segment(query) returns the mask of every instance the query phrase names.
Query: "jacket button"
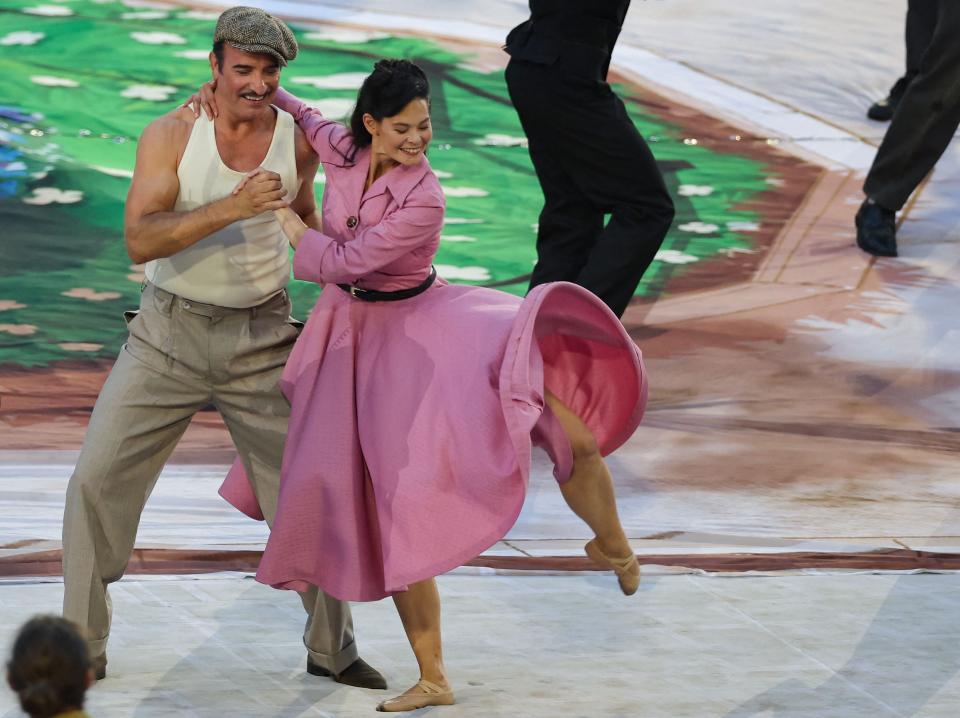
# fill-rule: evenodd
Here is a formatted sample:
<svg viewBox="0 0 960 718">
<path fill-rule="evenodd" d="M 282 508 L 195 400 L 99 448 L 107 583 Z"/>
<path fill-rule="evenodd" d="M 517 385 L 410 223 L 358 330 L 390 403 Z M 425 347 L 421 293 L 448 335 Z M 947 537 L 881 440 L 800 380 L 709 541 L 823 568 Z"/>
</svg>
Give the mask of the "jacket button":
<svg viewBox="0 0 960 718">
<path fill-rule="evenodd" d="M 355 216 L 349 216 L 346 222 L 346 226 L 350 229 L 355 228 L 358 224 L 358 218 Z"/>
</svg>

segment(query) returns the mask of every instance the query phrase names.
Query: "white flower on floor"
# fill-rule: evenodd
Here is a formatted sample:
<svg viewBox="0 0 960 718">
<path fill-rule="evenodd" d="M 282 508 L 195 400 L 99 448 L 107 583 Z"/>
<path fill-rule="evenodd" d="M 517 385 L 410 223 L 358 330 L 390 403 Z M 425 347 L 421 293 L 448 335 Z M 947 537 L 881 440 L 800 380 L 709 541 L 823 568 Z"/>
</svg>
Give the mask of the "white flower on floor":
<svg viewBox="0 0 960 718">
<path fill-rule="evenodd" d="M 178 18 L 208 21 L 216 21 L 219 17 L 219 13 L 207 11 L 195 10 L 190 10 L 192 11 L 180 12 L 177 16 Z"/>
<path fill-rule="evenodd" d="M 37 43 L 45 37 L 45 33 L 29 31 L 14 31 L 0 38 L 0 45 L 6 46 L 21 45 L 33 45 Z"/>
<path fill-rule="evenodd" d="M 76 190 L 63 190 L 52 187 L 33 188 L 33 196 L 22 199 L 24 203 L 32 205 L 67 204 L 71 204 L 79 202 L 83 199 L 83 195 L 82 191 Z"/>
<path fill-rule="evenodd" d="M 725 248 L 720 252 L 728 258 L 733 259 L 741 255 L 748 254 L 753 254 L 756 252 L 752 249 L 737 247 L 728 247 L 730 248 Z"/>
<path fill-rule="evenodd" d="M 381 32 L 372 32 L 352 29 L 340 28 L 327 28 L 319 31 L 311 32 L 306 33 L 304 37 L 308 40 L 312 40 L 350 44 L 362 44 L 370 41 L 388 38 L 388 34 Z"/>
<path fill-rule="evenodd" d="M 678 187 L 678 194 L 682 196 L 706 196 L 712 194 L 714 187 L 707 185 L 697 185 L 685 184 Z"/>
<path fill-rule="evenodd" d="M 457 225 L 462 224 L 480 224 L 485 222 L 485 220 L 478 218 L 444 217 L 443 224 L 453 224 Z"/>
<path fill-rule="evenodd" d="M 708 234 L 716 231 L 719 229 L 719 225 L 699 221 L 694 221 L 677 226 L 682 231 L 700 234 Z"/>
<path fill-rule="evenodd" d="M 110 176 L 129 179 L 133 177 L 133 173 L 132 170 L 113 168 L 102 166 L 91 165 L 90 168 L 97 171 Z"/>
<path fill-rule="evenodd" d="M 436 268 L 438 275 L 448 280 L 485 281 L 492 279 L 487 268 L 474 266 L 461 267 L 450 265 L 441 265 L 437 264 Z"/>
<path fill-rule="evenodd" d="M 777 187 L 781 187 L 786 184 L 784 180 L 777 178 L 769 177 L 764 180 L 768 184 Z"/>
<path fill-rule="evenodd" d="M 17 336 L 25 336 L 34 334 L 37 330 L 36 325 L 22 324 L 0 324 L 0 333 L 5 333 Z"/>
<path fill-rule="evenodd" d="M 65 343 L 60 343 L 56 346 L 63 350 L 73 352 L 96 352 L 103 348 L 103 344 L 75 342 L 67 342 Z"/>
<path fill-rule="evenodd" d="M 177 88 L 172 86 L 156 85 L 136 84 L 128 87 L 120 94 L 124 97 L 134 99 L 141 99 L 151 101 L 167 101 L 173 94 L 177 92 Z"/>
<path fill-rule="evenodd" d="M 464 198 L 467 197 L 485 197 L 489 195 L 489 192 L 481 188 L 467 187 L 447 187 L 442 187 L 445 196 L 450 197 Z"/>
<path fill-rule="evenodd" d="M 478 138 L 474 140 L 474 144 L 485 146 L 508 147 L 525 147 L 529 144 L 526 138 L 494 133 L 485 135 L 483 138 Z"/>
<path fill-rule="evenodd" d="M 449 242 L 475 242 L 477 239 L 471 236 L 461 235 L 444 235 L 440 238 L 444 241 Z"/>
<path fill-rule="evenodd" d="M 15 300 L 0 300 L 0 311 L 5 311 L 26 308 L 27 305 L 20 303 Z"/>
<path fill-rule="evenodd" d="M 145 264 L 132 264 L 129 268 L 132 272 L 127 275 L 127 279 L 141 285 L 142 289 L 143 283 L 146 279 L 145 274 Z"/>
<path fill-rule="evenodd" d="M 133 39 L 141 43 L 154 45 L 167 44 L 186 44 L 187 40 L 178 34 L 166 32 L 133 32 L 129 34 Z"/>
<path fill-rule="evenodd" d="M 760 230 L 760 224 L 752 221 L 731 221 L 726 223 L 727 228 L 732 231 L 753 232 Z"/>
<path fill-rule="evenodd" d="M 71 16 L 75 13 L 70 8 L 59 5 L 41 5 L 22 9 L 23 13 L 28 14 L 53 17 L 60 17 Z"/>
<path fill-rule="evenodd" d="M 117 292 L 98 292 L 89 288 L 83 287 L 81 288 L 73 288 L 67 291 L 61 293 L 61 295 L 66 297 L 83 299 L 97 302 L 121 298 L 122 295 Z"/>
<path fill-rule="evenodd" d="M 126 20 L 156 20 L 168 18 L 168 12 L 157 10 L 144 10 L 142 11 L 126 12 L 121 14 L 121 19 Z"/>
<path fill-rule="evenodd" d="M 670 264 L 685 264 L 699 261 L 696 256 L 690 255 L 677 250 L 661 250 L 656 253 L 654 260 Z"/>
<path fill-rule="evenodd" d="M 289 82 L 300 85 L 309 85 L 318 89 L 353 90 L 359 89 L 367 75 L 366 73 L 358 73 L 342 73 L 324 76 L 299 76 L 291 78 Z"/>
<path fill-rule="evenodd" d="M 39 85 L 53 87 L 61 87 L 74 88 L 79 86 L 79 83 L 71 79 L 59 77 L 42 75 L 30 76 L 31 83 L 32 82 Z"/>
<path fill-rule="evenodd" d="M 432 168 L 437 178 L 442 179 L 449 179 L 455 176 L 453 173 L 441 170 L 435 169 L 437 168 Z"/>
<path fill-rule="evenodd" d="M 346 117 L 352 110 L 354 105 L 354 100 L 342 98 L 328 98 L 319 100 L 304 100 L 305 104 L 320 111 L 325 116 L 334 119 Z"/>
<path fill-rule="evenodd" d="M 189 49 L 187 50 L 178 51 L 174 53 L 175 56 L 191 60 L 207 60 L 209 56 L 210 51 L 201 49 Z"/>
<path fill-rule="evenodd" d="M 136 9 L 159 10 L 169 10 L 169 5 L 165 3 L 156 2 L 152 0 L 123 0 L 123 6 Z"/>
<path fill-rule="evenodd" d="M 314 184 L 325 184 L 326 180 L 326 176 L 323 170 L 321 168 L 315 176 L 314 180 Z"/>
</svg>

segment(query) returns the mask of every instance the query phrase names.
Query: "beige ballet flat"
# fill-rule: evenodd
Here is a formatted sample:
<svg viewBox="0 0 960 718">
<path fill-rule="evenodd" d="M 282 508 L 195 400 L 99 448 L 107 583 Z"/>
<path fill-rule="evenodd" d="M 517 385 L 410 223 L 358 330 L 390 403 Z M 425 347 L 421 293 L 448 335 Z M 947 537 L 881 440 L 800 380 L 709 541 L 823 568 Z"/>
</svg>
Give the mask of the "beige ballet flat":
<svg viewBox="0 0 960 718">
<path fill-rule="evenodd" d="M 622 592 L 626 595 L 632 595 L 637 591 L 640 583 L 640 568 L 636 555 L 632 553 L 629 557 L 619 558 L 612 558 L 603 553 L 598 544 L 597 539 L 593 539 L 585 545 L 585 551 L 589 558 L 597 564 L 607 566 L 616 572 Z"/>
<path fill-rule="evenodd" d="M 415 710 L 426 706 L 443 705 L 451 705 L 455 703 L 453 691 L 449 688 L 445 689 L 429 681 L 421 679 L 416 685 L 403 694 L 382 702 L 377 707 L 377 711 L 386 712 L 401 712 Z"/>
</svg>

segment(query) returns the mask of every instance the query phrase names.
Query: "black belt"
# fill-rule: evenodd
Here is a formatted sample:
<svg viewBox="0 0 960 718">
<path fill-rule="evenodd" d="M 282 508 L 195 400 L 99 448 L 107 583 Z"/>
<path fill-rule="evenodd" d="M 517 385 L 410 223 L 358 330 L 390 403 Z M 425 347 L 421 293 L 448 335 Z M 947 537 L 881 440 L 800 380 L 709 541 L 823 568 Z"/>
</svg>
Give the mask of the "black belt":
<svg viewBox="0 0 960 718">
<path fill-rule="evenodd" d="M 431 267 L 431 271 L 427 278 L 420 284 L 411 288 L 394 291 L 381 291 L 366 289 L 347 284 L 336 284 L 339 288 L 357 299 L 370 302 L 387 301 L 396 301 L 411 298 L 427 290 L 433 283 L 437 276 L 436 268 Z"/>
</svg>

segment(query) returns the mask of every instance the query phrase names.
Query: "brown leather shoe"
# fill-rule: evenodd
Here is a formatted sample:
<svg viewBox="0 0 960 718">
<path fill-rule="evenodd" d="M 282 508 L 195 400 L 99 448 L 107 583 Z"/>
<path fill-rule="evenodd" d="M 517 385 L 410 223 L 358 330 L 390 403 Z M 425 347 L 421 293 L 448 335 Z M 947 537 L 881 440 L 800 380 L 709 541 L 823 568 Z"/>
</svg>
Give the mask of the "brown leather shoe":
<svg viewBox="0 0 960 718">
<path fill-rule="evenodd" d="M 387 689 L 387 683 L 383 676 L 360 657 L 338 675 L 314 662 L 308 654 L 307 663 L 307 672 L 311 675 L 332 678 L 335 682 L 356 687 L 379 690 Z"/>
</svg>

